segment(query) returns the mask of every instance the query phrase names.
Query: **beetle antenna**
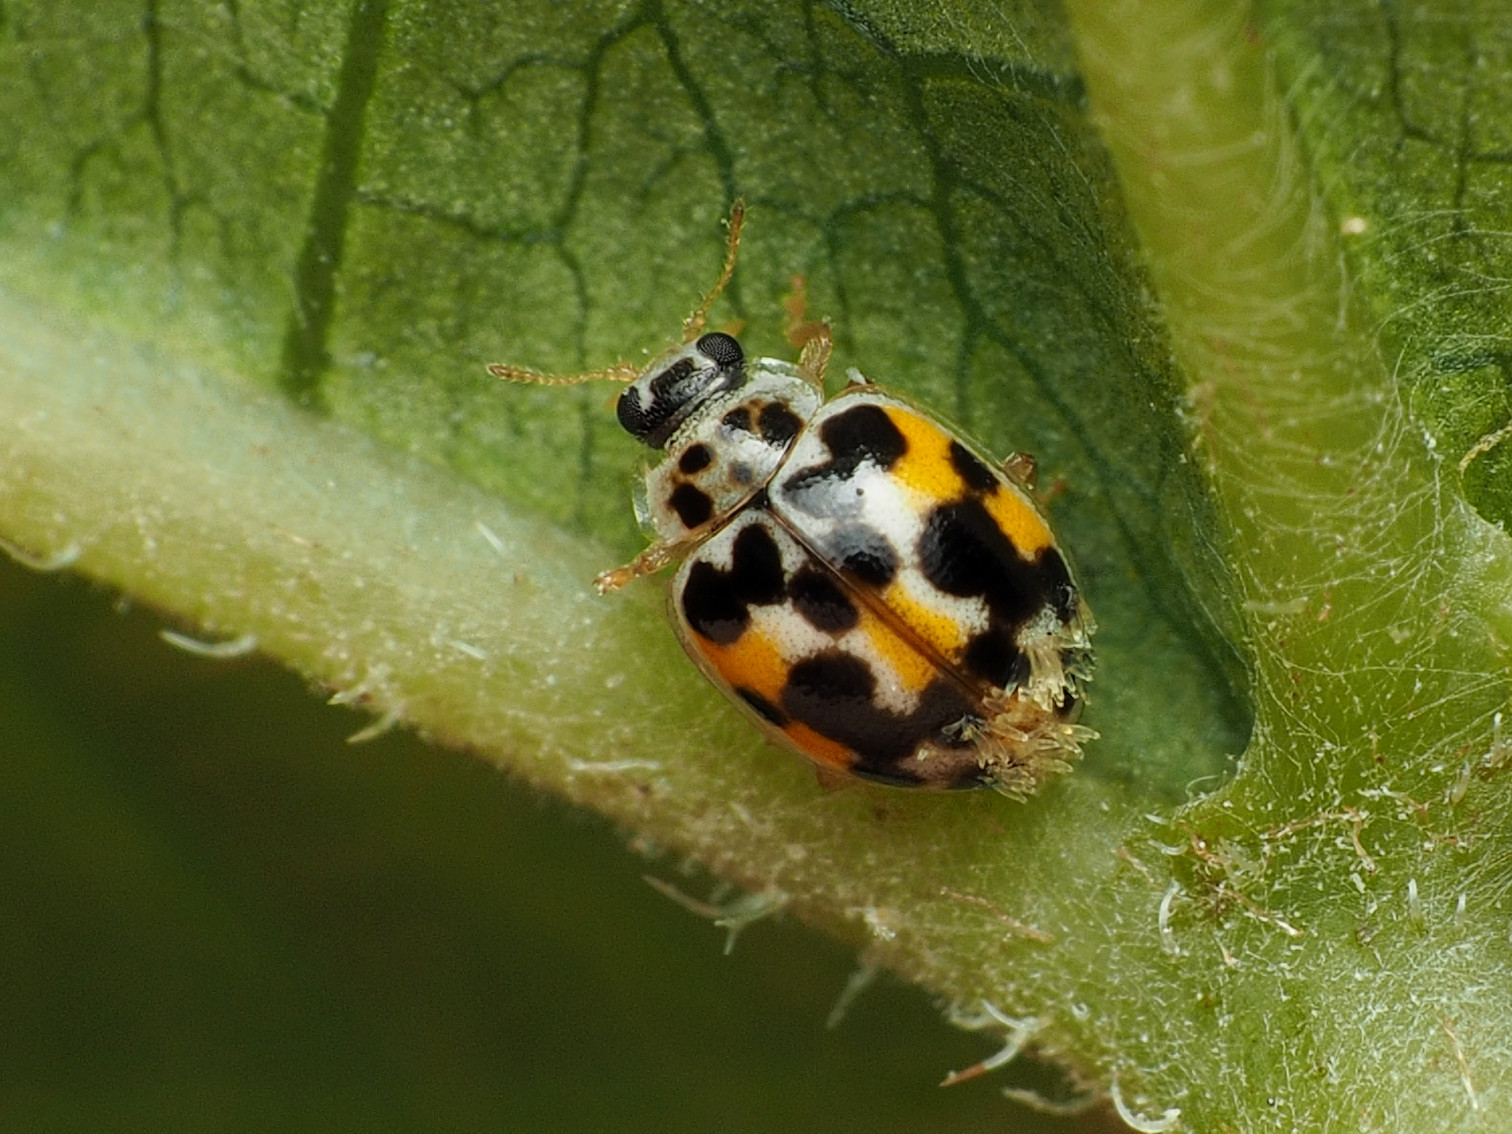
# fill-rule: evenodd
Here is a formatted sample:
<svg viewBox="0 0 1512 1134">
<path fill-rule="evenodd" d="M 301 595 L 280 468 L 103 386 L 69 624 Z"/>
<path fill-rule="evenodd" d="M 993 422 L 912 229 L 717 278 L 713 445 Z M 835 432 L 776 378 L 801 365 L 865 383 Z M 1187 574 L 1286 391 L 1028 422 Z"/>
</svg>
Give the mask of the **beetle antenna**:
<svg viewBox="0 0 1512 1134">
<path fill-rule="evenodd" d="M 729 283 L 735 269 L 745 213 L 745 203 L 743 198 L 736 198 L 732 205 L 728 223 L 727 249 L 721 275 L 696 309 L 685 321 L 683 327 L 683 342 L 690 342 L 701 335 L 706 325 L 708 311 Z"/>
<path fill-rule="evenodd" d="M 529 368 L 502 363 L 492 363 L 487 366 L 488 372 L 495 377 L 511 381 L 548 386 L 566 386 L 598 381 L 612 381 L 624 384 L 632 383 L 639 376 L 639 370 L 631 364 L 622 362 L 601 369 L 566 375 L 546 374 Z"/>
</svg>

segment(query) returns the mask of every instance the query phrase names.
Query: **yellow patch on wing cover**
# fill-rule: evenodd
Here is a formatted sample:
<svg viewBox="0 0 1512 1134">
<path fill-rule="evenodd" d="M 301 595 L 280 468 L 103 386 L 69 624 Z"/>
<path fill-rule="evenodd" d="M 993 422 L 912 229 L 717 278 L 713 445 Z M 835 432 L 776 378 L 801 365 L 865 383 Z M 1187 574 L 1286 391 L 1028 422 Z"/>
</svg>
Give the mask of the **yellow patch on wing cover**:
<svg viewBox="0 0 1512 1134">
<path fill-rule="evenodd" d="M 887 405 L 883 410 L 907 442 L 907 452 L 891 467 L 890 474 L 930 503 L 946 503 L 966 497 L 971 493 L 952 461 L 950 450 L 953 436 L 930 418 L 899 406 Z M 1053 535 L 1029 499 L 999 478 L 998 486 L 982 495 L 983 505 L 1016 547 L 1029 558 L 1053 544 Z"/>
<path fill-rule="evenodd" d="M 907 487 L 931 502 L 946 502 L 965 495 L 966 486 L 950 459 L 951 435 L 930 419 L 899 406 L 885 405 L 884 412 L 906 441 L 907 450 L 891 467 L 888 473 Z"/>
<path fill-rule="evenodd" d="M 728 645 L 720 645 L 693 635 L 687 637 L 690 647 L 702 654 L 710 670 L 732 689 L 741 688 L 754 692 L 775 707 L 780 707 L 785 681 L 794 659 L 786 657 L 772 638 L 754 627 L 748 627 L 738 640 Z M 803 723 L 791 720 L 780 727 L 765 721 L 766 726 L 785 735 L 789 742 L 817 763 L 848 773 L 857 757 L 850 747 L 822 735 Z"/>
<path fill-rule="evenodd" d="M 946 658 L 956 658 L 965 645 L 965 636 L 960 622 L 948 614 L 915 599 L 901 582 L 895 580 L 882 593 L 882 602 L 890 610 L 916 635 Z"/>
<path fill-rule="evenodd" d="M 796 747 L 816 762 L 843 771 L 849 771 L 856 761 L 856 755 L 850 747 L 822 735 L 806 725 L 796 721 L 791 721 L 781 730 Z"/>
<path fill-rule="evenodd" d="M 866 635 L 880 659 L 890 667 L 892 674 L 904 690 L 910 693 L 921 693 L 935 677 L 938 671 L 935 662 L 881 618 L 863 606 L 860 627 Z M 880 683 L 887 680 L 887 674 L 877 674 Z"/>
<path fill-rule="evenodd" d="M 1006 485 L 1001 485 L 984 497 L 982 502 L 988 513 L 1020 552 L 1027 558 L 1033 558 L 1042 550 L 1054 545 L 1054 539 L 1048 527 L 1032 504 L 1016 490 Z"/>
<path fill-rule="evenodd" d="M 789 665 L 775 642 L 767 635 L 750 626 L 734 643 L 721 645 L 696 637 L 690 637 L 689 641 L 704 655 L 713 671 L 730 686 L 750 689 L 776 706 L 780 701 Z"/>
</svg>

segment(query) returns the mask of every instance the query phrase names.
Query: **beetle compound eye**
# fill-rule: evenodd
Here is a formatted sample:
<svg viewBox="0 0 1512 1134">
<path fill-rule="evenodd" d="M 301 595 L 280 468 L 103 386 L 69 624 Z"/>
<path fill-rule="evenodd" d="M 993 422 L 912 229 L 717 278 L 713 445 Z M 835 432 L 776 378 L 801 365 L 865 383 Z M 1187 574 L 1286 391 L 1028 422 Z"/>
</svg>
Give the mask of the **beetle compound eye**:
<svg viewBox="0 0 1512 1134">
<path fill-rule="evenodd" d="M 648 421 L 638 389 L 632 386 L 623 391 L 618 400 L 616 410 L 619 422 L 626 431 L 638 439 L 647 435 L 653 427 Z"/>
<path fill-rule="evenodd" d="M 710 389 L 717 372 L 698 366 L 691 357 L 681 357 L 674 360 L 663 369 L 638 380 L 623 392 L 617 404 L 617 415 L 621 425 L 633 436 L 652 448 L 661 448 L 680 423 L 693 411 L 699 401 Z"/>
<path fill-rule="evenodd" d="M 713 361 L 722 368 L 728 368 L 740 364 L 744 358 L 744 352 L 738 341 L 730 335 L 720 332 L 711 332 L 700 337 L 695 344 L 698 351 Z"/>
</svg>

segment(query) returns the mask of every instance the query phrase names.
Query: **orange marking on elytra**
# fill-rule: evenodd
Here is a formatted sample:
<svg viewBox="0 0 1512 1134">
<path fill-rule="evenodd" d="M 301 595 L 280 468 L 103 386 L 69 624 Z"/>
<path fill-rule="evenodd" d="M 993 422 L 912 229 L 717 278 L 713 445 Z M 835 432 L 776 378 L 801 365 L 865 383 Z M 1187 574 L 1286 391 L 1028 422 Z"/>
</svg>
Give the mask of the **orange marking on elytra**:
<svg viewBox="0 0 1512 1134">
<path fill-rule="evenodd" d="M 1047 525 L 1035 507 L 1015 489 L 1006 485 L 1001 485 L 983 498 L 983 506 L 1020 552 L 1027 558 L 1032 558 L 1044 549 L 1054 545 L 1054 539 Z"/>
<path fill-rule="evenodd" d="M 895 580 L 882 592 L 881 599 L 885 607 L 892 612 L 916 635 L 946 658 L 956 660 L 966 643 L 963 627 L 958 620 L 915 599 L 901 582 Z"/>
<path fill-rule="evenodd" d="M 816 762 L 841 771 L 849 771 L 856 762 L 856 755 L 849 746 L 824 736 L 801 722 L 791 721 L 780 729 L 796 747 Z"/>
<path fill-rule="evenodd" d="M 918 414 L 898 406 L 888 405 L 883 408 L 887 416 L 902 435 L 907 445 L 905 453 L 894 463 L 889 471 L 892 477 L 928 501 L 944 502 L 960 498 L 966 491 L 966 485 L 950 460 L 949 449 L 952 437 L 937 424 Z"/>
<path fill-rule="evenodd" d="M 863 607 L 861 627 L 879 656 L 891 669 L 902 687 L 910 693 L 916 693 L 925 689 L 937 675 L 938 669 L 934 660 L 919 650 L 916 645 L 871 611 Z"/>
<path fill-rule="evenodd" d="M 723 646 L 695 637 L 690 639 L 701 651 L 711 670 L 732 688 L 742 688 L 757 694 L 776 707 L 780 704 L 790 665 L 771 638 L 751 627 L 734 642 Z M 857 756 L 849 746 L 826 737 L 801 722 L 791 720 L 783 726 L 772 726 L 785 735 L 792 744 L 818 763 L 848 773 Z"/>
<path fill-rule="evenodd" d="M 943 503 L 962 498 L 968 494 L 967 485 L 956 470 L 950 454 L 952 435 L 927 417 L 899 406 L 886 406 L 885 412 L 907 442 L 907 452 L 891 467 L 890 474 L 931 503 Z M 983 506 L 1020 551 L 1030 558 L 1055 542 L 1046 523 L 1032 503 L 1019 490 L 999 480 L 998 486 L 981 495 Z"/>
<path fill-rule="evenodd" d="M 721 645 L 696 637 L 692 639 L 707 659 L 712 669 L 730 686 L 747 688 L 774 704 L 779 702 L 790 666 L 772 638 L 752 628 L 748 628 L 736 641 L 727 645 Z"/>
</svg>

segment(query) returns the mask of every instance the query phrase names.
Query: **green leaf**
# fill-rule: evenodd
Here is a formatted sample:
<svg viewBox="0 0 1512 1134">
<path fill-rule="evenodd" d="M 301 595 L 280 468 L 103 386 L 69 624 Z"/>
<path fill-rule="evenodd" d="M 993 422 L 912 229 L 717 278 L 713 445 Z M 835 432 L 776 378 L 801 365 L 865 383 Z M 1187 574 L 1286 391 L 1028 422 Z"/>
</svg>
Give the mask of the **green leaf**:
<svg viewBox="0 0 1512 1134">
<path fill-rule="evenodd" d="M 1292 91 L 1299 138 L 1319 171 L 1318 190 L 1341 227 L 1341 247 L 1386 357 L 1435 449 L 1451 467 L 1461 492 L 1487 519 L 1504 526 L 1512 514 L 1512 404 L 1508 395 L 1511 372 L 1507 216 L 1512 213 L 1512 123 L 1506 109 L 1512 90 L 1512 40 L 1503 29 L 1506 13 L 1498 4 L 1455 4 L 1447 11 L 1389 2 L 1373 8 L 1285 1 L 1260 4 L 1262 27 L 1275 46 L 1278 79 Z"/>
<path fill-rule="evenodd" d="M 1497 329 L 1498 240 L 1470 240 L 1481 285 L 1467 313 L 1454 287 L 1469 259 L 1424 274 L 1403 269 L 1424 231 L 1389 224 L 1362 249 L 1353 219 L 1392 213 L 1366 186 L 1389 185 L 1425 218 L 1433 203 L 1404 189 L 1370 115 L 1371 69 L 1407 57 L 1396 9 L 1273 7 L 1257 25 L 1229 5 L 1072 2 L 1069 15 L 986 6 L 672 4 L 441 6 L 358 0 L 346 8 L 15 5 L 0 10 L 9 130 L 0 143 L 0 534 L 35 557 L 69 563 L 218 636 L 241 636 L 353 703 L 467 749 L 777 902 L 941 997 L 1035 1019 L 1034 1044 L 1157 1125 L 1176 1108 L 1186 1128 L 1468 1127 L 1499 1108 L 1511 1066 L 1508 991 L 1483 978 L 1503 962 L 1507 799 L 1503 740 L 1508 552 L 1420 439 L 1494 435 L 1494 361 L 1443 365 Z M 999 453 L 1032 450 L 1098 621 L 1098 671 L 1086 720 L 1102 733 L 1078 771 L 1025 806 L 986 794 L 922 797 L 866 787 L 826 795 L 696 679 L 658 615 L 661 583 L 598 601 L 586 581 L 640 545 L 625 502 L 638 457 L 597 391 L 499 387 L 481 369 L 491 359 L 569 372 L 660 349 L 718 271 L 722 218 L 736 194 L 751 204 L 740 272 L 713 318 L 740 322 L 749 348 L 783 354 L 782 299 L 803 275 L 811 313 L 834 320 L 838 361 L 938 408 Z M 1506 44 L 1495 16 L 1466 10 L 1432 22 L 1432 45 L 1461 44 L 1461 94 Z M 1425 107 L 1449 84 L 1447 63 L 1413 69 Z M 1491 203 L 1506 163 L 1472 163 Z M 1508 102 L 1473 103 L 1487 138 Z"/>
</svg>

